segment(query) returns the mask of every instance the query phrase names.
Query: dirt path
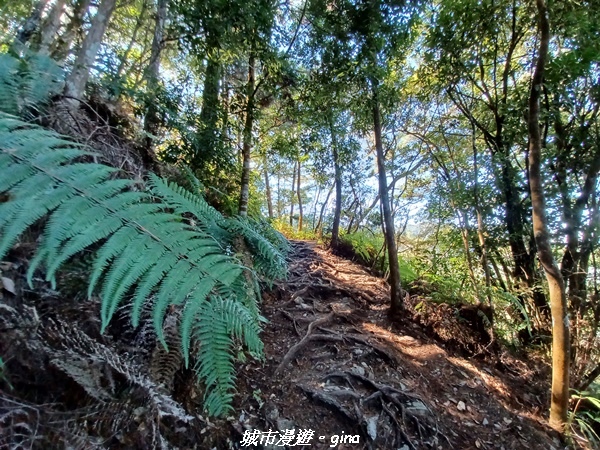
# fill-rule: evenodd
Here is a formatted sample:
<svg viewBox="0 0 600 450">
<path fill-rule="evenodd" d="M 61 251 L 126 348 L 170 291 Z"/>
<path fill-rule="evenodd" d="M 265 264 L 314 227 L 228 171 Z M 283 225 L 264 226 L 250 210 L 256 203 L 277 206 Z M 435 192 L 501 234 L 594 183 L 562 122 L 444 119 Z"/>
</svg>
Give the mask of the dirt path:
<svg viewBox="0 0 600 450">
<path fill-rule="evenodd" d="M 544 425 L 545 398 L 535 394 L 535 388 L 542 380 L 522 362 L 513 359 L 510 370 L 499 371 L 491 364 L 451 355 L 419 325 L 408 319 L 393 325 L 386 317 L 388 289 L 385 283 L 354 263 L 337 257 L 310 242 L 293 242 L 289 281 L 265 295 L 264 314 L 269 321 L 263 333 L 266 358 L 265 364 L 249 362 L 241 367 L 238 380 L 240 394 L 236 408 L 242 415 L 230 419 L 239 443 L 245 436 L 259 436 L 255 430 L 276 432 L 277 438 L 269 440 L 262 434 L 263 448 L 282 449 L 285 442 L 290 442 L 288 448 L 299 448 L 298 430 L 314 430 L 309 448 L 368 449 L 536 449 L 545 450 L 562 448 Z M 296 438 L 285 440 L 286 430 L 295 429 Z"/>
</svg>

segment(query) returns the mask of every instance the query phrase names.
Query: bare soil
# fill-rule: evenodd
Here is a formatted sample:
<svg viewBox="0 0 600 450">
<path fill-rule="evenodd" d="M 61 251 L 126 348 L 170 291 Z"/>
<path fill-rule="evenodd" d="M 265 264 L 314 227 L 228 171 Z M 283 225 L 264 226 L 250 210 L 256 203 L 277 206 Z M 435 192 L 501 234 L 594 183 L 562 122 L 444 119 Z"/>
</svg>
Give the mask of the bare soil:
<svg viewBox="0 0 600 450">
<path fill-rule="evenodd" d="M 256 430 L 283 433 L 287 430 L 313 430 L 314 434 L 308 448 L 367 449 L 535 449 L 544 450 L 564 448 L 557 437 L 546 425 L 548 378 L 548 368 L 543 361 L 511 355 L 481 331 L 481 327 L 460 317 L 460 308 L 423 304 L 424 299 L 406 294 L 406 317 L 392 323 L 387 316 L 388 287 L 384 280 L 370 275 L 366 269 L 348 260 L 336 256 L 314 243 L 294 241 L 288 281 L 275 287 L 264 295 L 263 313 L 268 320 L 263 333 L 266 358 L 264 362 L 248 361 L 239 368 L 236 416 L 228 419 L 232 432 L 228 445 L 239 449 L 244 438 Z M 284 448 L 281 442 L 263 440 L 263 448 Z M 288 448 L 303 448 L 292 441 Z"/>
</svg>

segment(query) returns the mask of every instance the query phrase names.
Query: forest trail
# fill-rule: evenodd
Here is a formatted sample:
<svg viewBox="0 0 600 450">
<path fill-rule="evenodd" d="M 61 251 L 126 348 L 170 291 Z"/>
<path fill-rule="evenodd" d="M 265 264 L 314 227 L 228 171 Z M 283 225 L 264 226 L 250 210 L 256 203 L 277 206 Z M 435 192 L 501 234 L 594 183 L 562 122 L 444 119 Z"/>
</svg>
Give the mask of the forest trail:
<svg viewBox="0 0 600 450">
<path fill-rule="evenodd" d="M 411 311 L 399 324 L 392 324 L 387 317 L 388 287 L 382 279 L 372 276 L 361 266 L 334 255 L 312 242 L 293 241 L 288 281 L 264 295 L 263 313 L 269 321 L 263 332 L 266 363 L 250 361 L 240 367 L 236 411 L 241 414 L 234 419 L 233 427 L 239 435 L 238 443 L 250 430 L 277 431 L 282 435 L 290 429 L 315 431 L 309 448 L 368 449 L 544 449 L 561 448 L 558 440 L 553 438 L 545 424 L 547 379 L 527 367 L 527 363 L 514 358 L 504 364 L 453 355 L 411 318 Z M 343 442 L 342 436 L 360 435 L 360 443 Z M 263 448 L 283 448 L 280 443 Z"/>
</svg>

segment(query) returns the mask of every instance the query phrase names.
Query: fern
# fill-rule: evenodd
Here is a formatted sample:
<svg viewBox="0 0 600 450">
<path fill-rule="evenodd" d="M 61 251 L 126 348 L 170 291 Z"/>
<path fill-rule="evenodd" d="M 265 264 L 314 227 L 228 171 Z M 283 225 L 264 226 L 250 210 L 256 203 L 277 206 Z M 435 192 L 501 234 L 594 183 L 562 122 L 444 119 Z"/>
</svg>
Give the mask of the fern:
<svg viewBox="0 0 600 450">
<path fill-rule="evenodd" d="M 211 415 L 226 413 L 230 407 L 235 381 L 233 342 L 240 341 L 255 357 L 262 355 L 262 344 L 259 337 L 261 317 L 258 308 L 259 289 L 255 272 L 241 264 L 231 250 L 238 234 L 242 235 L 253 252 L 256 271 L 269 279 L 285 276 L 285 258 L 281 250 L 255 230 L 250 222 L 235 218 L 224 218 L 200 197 L 154 175 L 150 176 L 149 191 L 134 191 L 133 181 L 117 179 L 118 171 L 105 165 L 82 162 L 87 153 L 79 146 L 53 133 L 0 113 L 0 193 L 6 193 L 9 200 L 0 204 L 0 259 L 30 226 L 47 216 L 40 244 L 27 274 L 30 286 L 37 269 L 44 267 L 46 280 L 54 284 L 58 269 L 74 255 L 91 247 L 96 251 L 89 282 L 88 296 L 98 290 L 102 301 L 101 312 L 103 332 L 124 299 L 130 298 L 132 324 L 138 326 L 141 312 L 153 294 L 152 315 L 155 332 L 164 346 L 163 323 L 169 305 L 182 305 L 181 331 L 181 347 L 186 365 L 190 363 L 190 352 L 195 349 L 197 375 L 206 385 L 205 407 Z"/>
<path fill-rule="evenodd" d="M 36 107 L 44 103 L 53 95 L 61 92 L 64 77 L 63 72 L 56 62 L 47 56 L 27 51 L 24 56 L 19 59 L 7 54 L 0 54 L 0 108 L 5 112 L 13 114 L 25 114 L 29 108 Z"/>
</svg>

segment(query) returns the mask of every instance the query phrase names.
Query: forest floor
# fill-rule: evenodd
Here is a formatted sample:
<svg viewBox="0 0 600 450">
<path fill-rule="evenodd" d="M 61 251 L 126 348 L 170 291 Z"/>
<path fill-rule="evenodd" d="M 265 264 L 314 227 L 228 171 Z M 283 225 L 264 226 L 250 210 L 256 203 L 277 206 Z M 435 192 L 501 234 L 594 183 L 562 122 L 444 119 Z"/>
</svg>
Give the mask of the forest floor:
<svg viewBox="0 0 600 450">
<path fill-rule="evenodd" d="M 498 346 L 494 351 L 464 343 L 452 329 L 453 318 L 425 317 L 418 297 L 406 297 L 406 317 L 393 323 L 387 317 L 389 289 L 385 282 L 354 262 L 336 256 L 313 242 L 292 241 L 289 280 L 264 294 L 263 314 L 268 320 L 263 333 L 266 359 L 265 363 L 250 361 L 240 367 L 238 375 L 237 417 L 229 419 L 233 426 L 232 444 L 262 443 L 265 449 L 300 447 L 301 442 L 311 444 L 303 448 L 372 449 L 535 449 L 546 450 L 564 448 L 545 424 L 548 399 L 548 367 L 539 360 L 513 356 Z M 469 328 L 464 321 L 458 320 L 461 329 Z"/>
</svg>

